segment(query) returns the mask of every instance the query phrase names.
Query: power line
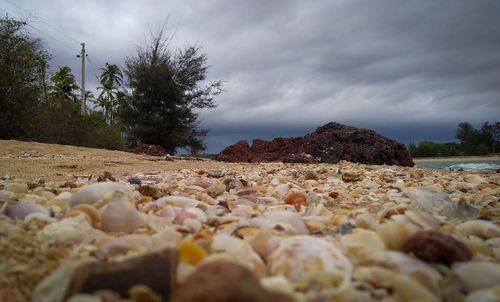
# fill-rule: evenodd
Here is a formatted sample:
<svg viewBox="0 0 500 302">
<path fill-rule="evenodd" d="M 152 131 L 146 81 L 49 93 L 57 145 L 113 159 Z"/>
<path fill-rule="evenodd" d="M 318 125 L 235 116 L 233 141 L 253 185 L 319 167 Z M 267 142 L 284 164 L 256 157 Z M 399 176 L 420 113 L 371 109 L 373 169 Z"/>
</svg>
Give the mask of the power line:
<svg viewBox="0 0 500 302">
<path fill-rule="evenodd" d="M 74 52 L 76 51 L 78 53 L 79 51 L 72 48 L 65 43 L 49 34 L 37 27 L 36 27 L 32 24 L 30 24 L 34 22 L 28 22 L 26 21 L 27 26 L 28 26 L 36 30 L 50 38 L 67 48 Z M 61 33 L 68 38 L 76 42 L 76 43 L 80 43 L 78 41 L 63 32 L 55 27 L 42 20 L 38 21 L 41 22 L 56 30 L 60 33 Z M 8 3 L 20 10 L 28 13 L 31 14 L 31 12 L 21 7 L 14 3 L 9 0 L 4 0 Z"/>
<path fill-rule="evenodd" d="M 87 60 L 90 64 L 92 70 L 96 79 L 99 81 L 101 80 L 98 77 L 92 62 L 88 56 L 86 58 Z"/>
<path fill-rule="evenodd" d="M 49 34 L 46 33 L 40 29 L 28 23 L 26 23 L 27 25 L 28 26 L 38 31 L 43 34 L 67 48 L 73 52 L 80 53 L 78 52 L 80 51 L 76 50 L 67 44 Z"/>
</svg>

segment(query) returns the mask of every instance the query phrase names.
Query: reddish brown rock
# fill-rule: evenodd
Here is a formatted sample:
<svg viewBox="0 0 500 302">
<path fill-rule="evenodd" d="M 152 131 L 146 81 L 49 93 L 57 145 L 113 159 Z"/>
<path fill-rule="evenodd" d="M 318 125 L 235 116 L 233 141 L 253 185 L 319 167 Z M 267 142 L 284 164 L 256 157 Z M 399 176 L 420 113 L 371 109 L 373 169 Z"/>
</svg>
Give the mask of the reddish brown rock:
<svg viewBox="0 0 500 302">
<path fill-rule="evenodd" d="M 336 163 L 342 160 L 367 164 L 410 166 L 414 166 L 410 153 L 404 145 L 378 134 L 373 130 L 357 128 L 335 123 L 328 123 L 314 132 L 303 137 L 285 138 L 276 138 L 271 141 L 256 139 L 250 147 L 246 141 L 241 141 L 234 145 L 228 147 L 216 156 L 214 160 L 233 162 L 272 162 L 277 161 L 288 162 L 313 163 L 317 162 Z"/>
<path fill-rule="evenodd" d="M 132 152 L 136 154 L 144 154 L 154 156 L 166 156 L 167 152 L 159 145 L 144 144 L 138 145 Z"/>
<path fill-rule="evenodd" d="M 175 292 L 170 302 L 195 302 L 199 301 L 210 302 L 227 302 L 231 301 L 250 302 L 293 302 L 293 299 L 283 294 L 268 291 L 262 288 L 257 278 L 245 267 L 236 263 L 221 261 L 211 262 L 199 266 L 193 273 L 189 275 L 185 281 Z"/>
<path fill-rule="evenodd" d="M 438 231 L 428 230 L 430 231 L 419 231 L 410 236 L 402 245 L 402 250 L 406 253 L 412 252 L 417 257 L 428 262 L 443 262 L 449 265 L 458 261 L 468 261 L 472 259 L 472 255 L 467 246 L 450 235 L 445 234 Z"/>
<path fill-rule="evenodd" d="M 216 156 L 218 161 L 237 162 L 249 162 L 250 160 L 251 149 L 246 140 L 242 140 L 233 145 L 230 146 L 225 149 Z"/>
</svg>

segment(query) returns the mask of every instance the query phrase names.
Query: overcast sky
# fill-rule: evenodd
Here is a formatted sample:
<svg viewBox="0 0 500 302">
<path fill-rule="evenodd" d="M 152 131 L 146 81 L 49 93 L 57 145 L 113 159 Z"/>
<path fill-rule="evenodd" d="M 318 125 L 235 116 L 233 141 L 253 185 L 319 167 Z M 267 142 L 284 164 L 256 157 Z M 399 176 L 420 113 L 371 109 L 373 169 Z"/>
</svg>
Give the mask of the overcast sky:
<svg viewBox="0 0 500 302">
<path fill-rule="evenodd" d="M 458 122 L 467 121 L 479 128 L 484 121 L 500 121 L 500 1 L 472 0 L 439 1 L 435 0 L 401 1 L 316 0 L 312 1 L 288 0 L 211 0 L 205 1 L 183 0 L 88 0 L 84 1 L 62 0 L 0 0 L 0 11 L 14 17 L 28 17 L 31 35 L 44 39 L 44 48 L 53 55 L 51 67 L 69 65 L 79 82 L 81 61 L 76 56 L 80 49 L 80 43 L 85 42 L 91 64 L 87 61 L 86 86 L 93 91 L 97 85 L 95 74 L 107 62 L 124 67 L 125 57 L 136 55 L 137 46 L 146 46 L 150 28 L 156 32 L 168 18 L 167 31 L 175 34 L 171 44 L 174 49 L 196 44 L 202 45 L 210 66 L 208 80 L 224 80 L 224 93 L 216 98 L 217 108 L 200 111 L 201 126 L 212 129 L 205 141 L 208 153 L 217 153 L 227 146 L 243 139 L 301 136 L 330 121 L 334 121 L 357 127 L 370 128 L 388 137 L 404 143 L 432 140 L 440 142 L 452 141 Z"/>
</svg>

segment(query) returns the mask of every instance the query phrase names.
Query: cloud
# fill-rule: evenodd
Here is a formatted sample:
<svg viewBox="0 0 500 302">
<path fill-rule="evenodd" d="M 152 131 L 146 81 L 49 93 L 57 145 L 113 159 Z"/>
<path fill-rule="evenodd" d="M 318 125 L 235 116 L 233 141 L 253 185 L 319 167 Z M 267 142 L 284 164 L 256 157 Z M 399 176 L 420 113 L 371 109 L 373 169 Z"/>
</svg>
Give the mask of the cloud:
<svg viewBox="0 0 500 302">
<path fill-rule="evenodd" d="M 123 65 L 125 57 L 135 55 L 137 46 L 144 46 L 149 37 L 149 27 L 154 33 L 168 18 L 167 31 L 173 35 L 171 46 L 176 49 L 195 44 L 202 45 L 210 66 L 208 80 L 225 80 L 224 93 L 216 98 L 217 109 L 200 111 L 202 126 L 213 129 L 206 140 L 209 152 L 218 152 L 227 145 L 242 139 L 302 135 L 329 121 L 335 121 L 374 129 L 408 142 L 412 138 L 444 140 L 447 132 L 452 141 L 457 122 L 468 121 L 476 125 L 488 120 L 497 120 L 500 115 L 500 39 L 499 2 L 494 0 L 477 1 L 459 0 L 454 2 L 429 0 L 407 2 L 344 0 L 320 0 L 312 2 L 295 0 L 238 2 L 227 0 L 197 1 L 191 0 L 159 1 L 101 1 L 19 0 L 18 5 L 35 11 L 43 20 L 64 30 L 78 41 L 85 41 L 95 70 L 108 62 Z M 55 56 L 51 65 L 70 65 L 78 79 L 79 62 L 71 51 L 46 37 L 46 41 Z M 94 71 L 90 67 L 86 74 L 90 87 L 97 87 Z M 78 49 L 78 43 L 59 37 Z"/>
</svg>

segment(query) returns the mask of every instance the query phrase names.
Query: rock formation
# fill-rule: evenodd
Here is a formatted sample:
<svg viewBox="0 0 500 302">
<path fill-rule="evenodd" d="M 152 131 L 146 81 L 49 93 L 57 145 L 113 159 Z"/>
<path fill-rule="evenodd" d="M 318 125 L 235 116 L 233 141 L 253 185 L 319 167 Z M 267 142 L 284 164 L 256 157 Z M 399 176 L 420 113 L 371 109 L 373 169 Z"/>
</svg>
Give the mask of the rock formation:
<svg viewBox="0 0 500 302">
<path fill-rule="evenodd" d="M 372 130 L 347 126 L 337 123 L 332 122 L 320 127 L 314 132 L 301 137 L 285 138 L 276 138 L 271 141 L 266 141 L 259 139 L 255 139 L 250 147 L 246 141 L 241 141 L 228 147 L 215 156 L 215 160 L 230 162 L 274 162 L 278 161 L 290 163 L 337 163 L 341 160 L 366 164 L 410 166 L 414 166 L 410 153 L 404 145 L 381 135 Z"/>
<path fill-rule="evenodd" d="M 136 154 L 144 154 L 154 156 L 166 156 L 167 152 L 159 145 L 143 144 L 142 144 L 134 148 L 132 152 Z"/>
</svg>

